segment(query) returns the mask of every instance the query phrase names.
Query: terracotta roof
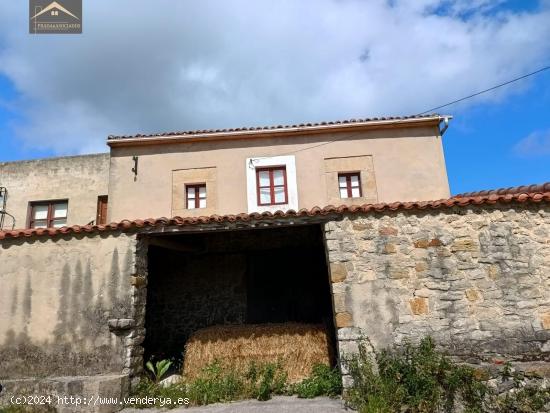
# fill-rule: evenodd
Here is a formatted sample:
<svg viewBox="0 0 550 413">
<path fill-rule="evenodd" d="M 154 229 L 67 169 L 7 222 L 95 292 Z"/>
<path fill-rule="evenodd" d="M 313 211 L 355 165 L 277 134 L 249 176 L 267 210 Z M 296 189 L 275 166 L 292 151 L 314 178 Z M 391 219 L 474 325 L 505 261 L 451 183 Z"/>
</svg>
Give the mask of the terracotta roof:
<svg viewBox="0 0 550 413">
<path fill-rule="evenodd" d="M 191 226 L 203 224 L 215 224 L 264 221 L 308 217 L 327 217 L 336 215 L 404 210 L 432 210 L 456 207 L 465 207 L 470 205 L 519 203 L 550 203 L 550 182 L 535 187 L 545 191 L 521 191 L 517 188 L 532 188 L 532 186 L 503 189 L 491 191 L 479 191 L 486 194 L 471 196 L 461 195 L 446 199 L 433 201 L 384 203 L 349 206 L 328 206 L 323 208 L 317 207 L 297 211 L 290 210 L 286 212 L 278 211 L 274 213 L 258 213 L 231 215 L 215 215 L 199 217 L 184 217 L 126 220 L 106 225 L 76 225 L 68 227 L 41 229 L 23 229 L 8 231 L 0 231 L 0 239 L 40 236 L 53 236 L 67 234 L 106 232 L 119 230 L 124 231 L 161 228 L 174 226 L 179 227 Z"/>
<path fill-rule="evenodd" d="M 450 118 L 450 116 L 446 116 L 435 114 L 405 116 L 396 116 L 382 117 L 364 118 L 335 121 L 330 121 L 311 123 L 305 123 L 289 125 L 263 126 L 247 127 L 220 129 L 193 130 L 183 131 L 177 131 L 162 133 L 127 135 L 108 135 L 108 141 L 112 141 L 128 139 L 161 137 L 180 136 L 190 136 L 208 134 L 217 134 L 243 132 L 269 131 L 302 128 L 312 128 L 326 126 L 351 125 L 374 122 L 391 121 L 412 120 L 416 119 L 423 120 L 442 118 L 446 117 Z"/>
<path fill-rule="evenodd" d="M 497 195 L 515 194 L 522 193 L 541 193 L 550 192 L 550 182 L 547 183 L 513 187 L 490 190 L 484 190 L 472 192 L 468 192 L 454 195 L 455 198 L 474 197 L 478 196 Z"/>
</svg>

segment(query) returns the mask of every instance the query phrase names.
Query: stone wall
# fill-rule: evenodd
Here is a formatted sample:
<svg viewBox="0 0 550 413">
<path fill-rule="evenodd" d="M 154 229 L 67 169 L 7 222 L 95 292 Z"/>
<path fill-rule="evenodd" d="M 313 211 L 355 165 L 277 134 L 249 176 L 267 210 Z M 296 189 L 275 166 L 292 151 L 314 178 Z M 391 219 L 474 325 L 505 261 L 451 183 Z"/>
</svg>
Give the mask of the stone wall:
<svg viewBox="0 0 550 413">
<path fill-rule="evenodd" d="M 548 204 L 535 205 L 517 204 L 513 206 L 500 205 L 423 211 L 407 211 L 379 214 L 347 216 L 343 220 L 326 223 L 325 229 L 340 354 L 353 351 L 359 338 L 368 337 L 376 349 L 429 335 L 452 354 L 469 361 L 488 359 L 497 355 L 513 360 L 550 360 L 550 213 Z"/>
<path fill-rule="evenodd" d="M 162 358 L 177 357 L 183 352 L 185 344 L 191 333 L 206 326 L 229 324 L 241 324 L 245 322 L 246 312 L 246 273 L 247 263 L 245 254 L 192 255 L 174 251 L 149 247 L 149 271 L 146 323 L 147 329 L 145 346 L 149 351 L 146 355 L 147 360 L 151 355 Z"/>
<path fill-rule="evenodd" d="M 132 289 L 130 282 L 135 271 L 135 236 L 113 232 L 107 236 L 94 235 L 3 240 L 0 245 L 0 379 L 11 378 L 122 373 L 125 361 L 125 337 L 111 333 L 108 320 L 133 318 L 131 303 Z M 123 326 L 110 322 L 115 329 Z"/>
</svg>

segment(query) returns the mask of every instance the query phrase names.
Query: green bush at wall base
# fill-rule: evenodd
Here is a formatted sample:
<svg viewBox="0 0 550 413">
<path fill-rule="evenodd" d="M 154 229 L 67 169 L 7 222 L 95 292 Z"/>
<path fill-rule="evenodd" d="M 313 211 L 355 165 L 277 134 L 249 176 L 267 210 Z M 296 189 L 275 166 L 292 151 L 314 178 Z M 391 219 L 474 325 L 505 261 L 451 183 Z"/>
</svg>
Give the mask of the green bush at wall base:
<svg viewBox="0 0 550 413">
<path fill-rule="evenodd" d="M 337 397 L 340 393 L 341 395 L 342 387 L 341 375 L 338 369 L 332 369 L 328 365 L 315 365 L 312 371 L 312 376 L 297 384 L 292 387 L 292 393 L 297 395 L 301 398 L 312 398 L 322 396 Z"/>
<path fill-rule="evenodd" d="M 514 381 L 515 385 L 513 391 L 503 394 L 497 394 L 482 380 L 474 369 L 451 361 L 448 357 L 436 350 L 433 341 L 429 338 L 425 338 L 417 346 L 409 343 L 398 349 L 375 352 L 369 351 L 368 341 L 359 344 L 359 352 L 346 358 L 344 362 L 352 379 L 352 384 L 346 395 L 349 404 L 361 413 L 448 413 L 460 411 L 466 413 L 531 413 L 544 411 L 550 404 L 550 389 L 541 387 L 523 386 L 519 377 L 508 377 L 509 369 L 504 370 L 501 379 Z"/>
<path fill-rule="evenodd" d="M 268 400 L 274 395 L 289 395 L 296 394 L 300 397 L 335 396 L 339 395 L 341 391 L 341 382 L 340 373 L 335 369 L 322 365 L 314 366 L 311 377 L 298 384 L 291 385 L 287 383 L 287 377 L 280 363 L 271 363 L 263 364 L 251 363 L 245 372 L 239 371 L 225 367 L 219 362 L 215 361 L 204 369 L 196 379 L 164 387 L 145 377 L 135 388 L 132 395 L 141 398 L 146 397 L 169 398 L 173 400 L 180 398 L 188 398 L 191 405 L 202 405 L 248 399 Z M 164 405 L 169 408 L 177 407 L 176 405 Z M 137 405 L 134 407 L 154 407 Z"/>
<path fill-rule="evenodd" d="M 420 413 L 453 412 L 458 397 L 467 413 L 482 412 L 483 401 L 487 392 L 487 386 L 477 380 L 473 369 L 455 364 L 445 356 L 435 350 L 434 344 L 430 338 L 426 338 L 417 345 L 407 344 L 400 350 L 385 350 L 372 354 L 365 343 L 360 344 L 358 354 L 349 357 L 345 363 L 354 382 L 348 393 L 349 402 L 361 412 L 370 413 L 416 412 Z"/>
</svg>

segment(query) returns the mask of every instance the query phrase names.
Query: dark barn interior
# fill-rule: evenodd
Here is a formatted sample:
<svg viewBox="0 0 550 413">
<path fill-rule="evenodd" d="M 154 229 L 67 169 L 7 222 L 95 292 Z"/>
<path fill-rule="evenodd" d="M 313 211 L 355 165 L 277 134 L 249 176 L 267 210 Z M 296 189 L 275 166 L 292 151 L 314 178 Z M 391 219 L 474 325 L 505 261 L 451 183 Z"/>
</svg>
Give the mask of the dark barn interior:
<svg viewBox="0 0 550 413">
<path fill-rule="evenodd" d="M 319 225 L 219 232 L 167 235 L 151 237 L 148 255 L 148 281 L 146 319 L 145 359 L 156 358 L 181 358 L 185 343 L 193 332 L 203 327 L 225 324 L 281 323 L 290 321 L 310 323 L 327 323 L 328 331 L 333 332 L 332 305 L 322 232 Z"/>
</svg>

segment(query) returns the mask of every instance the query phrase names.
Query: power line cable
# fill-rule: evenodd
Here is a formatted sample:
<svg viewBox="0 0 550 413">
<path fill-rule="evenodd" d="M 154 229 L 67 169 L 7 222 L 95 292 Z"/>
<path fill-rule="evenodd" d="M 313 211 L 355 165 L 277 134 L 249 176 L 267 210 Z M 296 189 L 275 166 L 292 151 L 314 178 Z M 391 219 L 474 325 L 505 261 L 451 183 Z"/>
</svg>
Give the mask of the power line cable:
<svg viewBox="0 0 550 413">
<path fill-rule="evenodd" d="M 420 116 L 457 103 L 477 96 L 499 88 L 534 75 L 547 70 L 550 69 L 550 66 L 547 66 L 530 73 L 529 73 L 494 86 L 453 101 L 424 111 L 412 116 Z M 314 145 L 287 153 L 284 155 L 288 155 L 326 145 L 362 134 L 364 132 L 360 132 L 349 135 L 345 135 L 331 141 L 326 142 L 319 144 Z M 403 119 L 397 119 L 389 124 L 398 123 Z"/>
<path fill-rule="evenodd" d="M 510 84 L 534 75 L 544 71 L 550 69 L 550 66 L 547 66 L 540 69 L 511 80 L 505 82 L 467 96 L 453 101 L 433 108 L 427 110 L 419 113 L 416 116 L 422 115 L 454 104 L 474 97 L 488 92 Z"/>
</svg>

